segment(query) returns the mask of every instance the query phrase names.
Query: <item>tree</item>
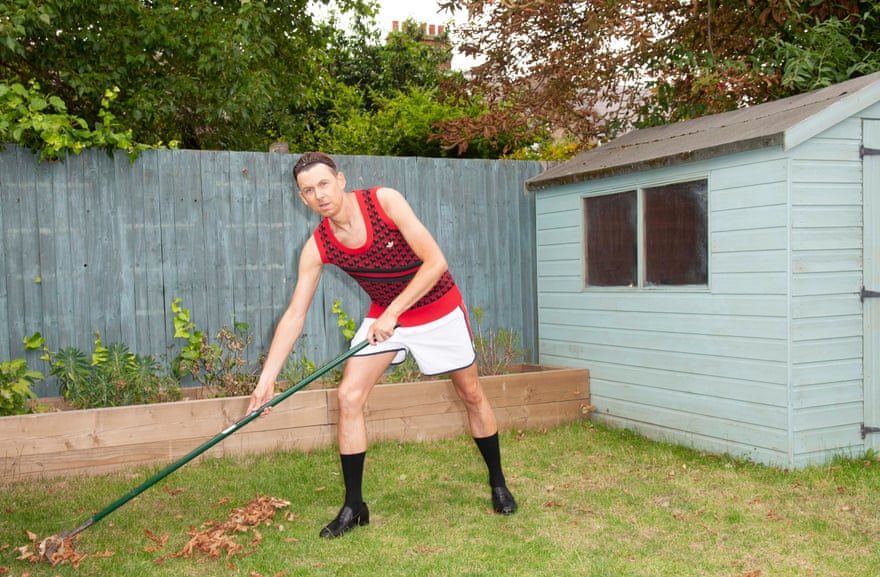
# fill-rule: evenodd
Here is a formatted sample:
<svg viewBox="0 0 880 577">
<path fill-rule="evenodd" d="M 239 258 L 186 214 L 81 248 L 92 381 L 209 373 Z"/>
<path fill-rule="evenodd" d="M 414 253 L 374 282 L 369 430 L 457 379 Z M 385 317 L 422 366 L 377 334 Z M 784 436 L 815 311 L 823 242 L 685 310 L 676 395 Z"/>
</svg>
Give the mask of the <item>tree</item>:
<svg viewBox="0 0 880 577">
<path fill-rule="evenodd" d="M 54 120 L 70 151 L 93 142 L 110 149 L 112 142 L 152 143 L 177 142 L 181 147 L 198 149 L 265 150 L 272 141 L 286 140 L 295 151 L 313 148 L 356 154 L 412 154 L 434 156 L 458 155 L 496 157 L 518 139 L 517 134 L 500 123 L 491 134 L 472 134 L 464 147 L 443 146 L 436 127 L 443 122 L 471 122 L 491 112 L 479 96 L 461 97 L 462 74 L 448 69 L 449 48 L 411 21 L 382 41 L 375 27 L 373 0 L 326 1 L 320 20 L 311 13 L 315 0 L 193 0 L 184 4 L 174 0 L 0 0 L 0 86 L 19 87 L 9 92 L 3 122 L 25 110 L 13 96 L 26 86 L 40 86 L 40 99 L 64 109 Z M 4 132 L 0 125 L 0 138 L 9 138 L 34 147 L 47 132 Z M 111 118 L 119 138 L 101 137 L 100 126 Z M 110 91 L 114 99 L 102 108 L 102 98 Z"/>
<path fill-rule="evenodd" d="M 48 93 L 65 101 L 68 112 L 93 125 L 99 123 L 100 102 L 105 90 L 119 88 L 113 111 L 120 124 L 131 128 L 135 139 L 144 142 L 179 140 L 187 148 L 263 149 L 274 133 L 292 131 L 304 124 L 287 112 L 317 101 L 321 92 L 322 67 L 328 47 L 323 41 L 335 33 L 311 15 L 308 0 L 193 0 L 184 4 L 171 0 L 47 0 L 37 3 L 27 0 L 1 0 L 0 5 L 0 78 L 5 84 L 36 82 Z M 365 0 L 341 0 L 336 9 L 370 15 L 376 9 Z"/>
<path fill-rule="evenodd" d="M 454 156 L 498 158 L 506 141 L 506 134 L 492 141 L 481 135 L 473 135 L 460 151 L 442 146 L 435 127 L 443 122 L 458 119 L 477 118 L 487 112 L 485 104 L 478 99 L 458 99 L 456 90 L 450 89 L 463 82 L 462 73 L 449 68 L 451 53 L 444 36 L 428 38 L 422 26 L 409 19 L 383 43 L 373 31 L 359 23 L 353 24 L 354 35 L 341 32 L 333 44 L 337 48 L 328 64 L 333 83 L 324 94 L 324 102 L 314 110 L 319 116 L 309 132 L 288 136 L 301 149 L 318 149 L 339 154 L 354 154 L 433 157 Z M 342 26 L 332 26 L 337 30 L 344 30 Z"/>
<path fill-rule="evenodd" d="M 878 69 L 877 54 L 880 26 L 876 25 L 877 7 L 869 0 L 443 0 L 443 9 L 469 11 L 469 24 L 459 32 L 463 38 L 459 48 L 467 55 L 484 58 L 484 63 L 474 69 L 466 94 L 479 94 L 500 105 L 479 119 L 458 119 L 444 123 L 441 137 L 446 146 L 464 146 L 474 134 L 490 134 L 499 125 L 518 135 L 517 144 L 553 137 L 577 141 L 583 147 L 608 139 L 634 126 L 647 126 L 691 118 L 790 95 L 814 85 L 811 79 L 820 78 L 820 84 Z M 835 58 L 822 58 L 826 50 L 831 50 Z"/>
</svg>

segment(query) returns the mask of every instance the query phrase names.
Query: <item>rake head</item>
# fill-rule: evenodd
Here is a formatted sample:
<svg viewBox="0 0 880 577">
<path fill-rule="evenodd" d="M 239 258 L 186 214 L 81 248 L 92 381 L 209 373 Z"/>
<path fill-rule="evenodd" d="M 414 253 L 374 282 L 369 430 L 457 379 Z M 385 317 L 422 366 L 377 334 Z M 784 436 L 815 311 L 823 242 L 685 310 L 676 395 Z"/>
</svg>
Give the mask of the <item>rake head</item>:
<svg viewBox="0 0 880 577">
<path fill-rule="evenodd" d="M 66 530 L 56 535 L 52 535 L 40 541 L 38 548 L 40 555 L 53 565 L 53 566 L 65 559 L 69 554 L 74 552 L 75 537 L 81 532 L 91 526 L 95 522 L 95 518 L 92 517 L 79 526 L 72 530 Z"/>
</svg>

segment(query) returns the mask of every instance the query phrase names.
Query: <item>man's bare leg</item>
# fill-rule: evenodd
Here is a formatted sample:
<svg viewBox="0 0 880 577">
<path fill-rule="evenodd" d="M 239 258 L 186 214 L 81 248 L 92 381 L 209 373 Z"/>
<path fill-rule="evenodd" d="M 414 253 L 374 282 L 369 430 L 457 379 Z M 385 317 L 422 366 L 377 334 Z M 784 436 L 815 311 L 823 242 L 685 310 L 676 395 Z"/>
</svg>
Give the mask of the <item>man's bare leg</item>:
<svg viewBox="0 0 880 577">
<path fill-rule="evenodd" d="M 358 357 L 352 357 L 347 361 L 342 380 L 337 389 L 337 396 L 339 415 L 337 429 L 341 466 L 346 490 L 345 503 L 334 520 L 322 529 L 320 536 L 330 538 L 338 537 L 354 527 L 369 524 L 369 512 L 362 496 L 362 485 L 365 457 L 367 446 L 367 437 L 364 410 L 367 399 L 375 384 L 389 365 L 395 353 L 389 353 Z"/>
<path fill-rule="evenodd" d="M 519 508 L 514 498 L 506 486 L 506 480 L 504 476 L 501 461 L 497 422 L 494 412 L 486 397 L 475 364 L 450 374 L 458 396 L 464 402 L 468 416 L 471 433 L 483 457 L 489 472 L 489 482 L 492 489 L 492 500 L 495 511 L 505 515 L 513 514 Z"/>
</svg>

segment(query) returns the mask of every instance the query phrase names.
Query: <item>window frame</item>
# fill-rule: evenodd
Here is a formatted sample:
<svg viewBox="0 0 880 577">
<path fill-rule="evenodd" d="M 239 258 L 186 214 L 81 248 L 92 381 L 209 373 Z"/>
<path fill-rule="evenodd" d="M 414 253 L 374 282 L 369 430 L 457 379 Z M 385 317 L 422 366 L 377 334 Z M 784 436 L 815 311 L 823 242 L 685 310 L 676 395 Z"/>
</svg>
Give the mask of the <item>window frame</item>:
<svg viewBox="0 0 880 577">
<path fill-rule="evenodd" d="M 669 178 L 626 183 L 612 188 L 597 190 L 590 193 L 581 195 L 581 260 L 582 270 L 581 279 L 584 291 L 639 291 L 710 292 L 712 283 L 711 214 L 711 192 L 712 188 L 710 175 L 706 173 L 696 173 Z M 647 284 L 647 262 L 645 244 L 646 238 L 645 191 L 654 188 L 687 183 L 696 181 L 706 181 L 706 284 Z M 593 198 L 634 192 L 636 196 L 635 206 L 636 212 L 636 283 L 632 285 L 589 285 L 588 242 L 588 216 L 587 201 Z"/>
</svg>

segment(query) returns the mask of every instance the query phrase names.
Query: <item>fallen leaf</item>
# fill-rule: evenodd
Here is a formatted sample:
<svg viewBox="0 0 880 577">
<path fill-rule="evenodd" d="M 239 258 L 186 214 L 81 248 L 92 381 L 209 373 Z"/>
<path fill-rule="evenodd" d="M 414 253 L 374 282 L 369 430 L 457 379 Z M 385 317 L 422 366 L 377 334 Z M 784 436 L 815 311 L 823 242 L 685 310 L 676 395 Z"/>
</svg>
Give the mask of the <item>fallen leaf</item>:
<svg viewBox="0 0 880 577">
<path fill-rule="evenodd" d="M 102 558 L 110 558 L 114 556 L 114 553 L 110 551 L 106 551 L 102 553 L 96 553 L 92 554 L 93 557 Z"/>
<path fill-rule="evenodd" d="M 271 524 L 277 511 L 291 505 L 288 501 L 273 497 L 258 495 L 245 506 L 232 509 L 225 522 L 210 520 L 203 522 L 199 531 L 192 526 L 187 534 L 191 537 L 180 551 L 163 556 L 162 560 L 170 557 L 183 558 L 191 558 L 201 556 L 213 559 L 224 558 L 228 562 L 235 555 L 248 555 L 253 553 L 263 538 L 257 527 L 263 524 Z M 252 549 L 244 553 L 244 545 L 237 540 L 239 535 L 252 534 L 248 544 Z"/>
<path fill-rule="evenodd" d="M 155 535 L 151 530 L 147 529 L 145 531 L 146 536 L 151 540 L 161 545 L 165 545 L 167 541 L 168 537 L 167 533 L 160 538 Z"/>
</svg>

